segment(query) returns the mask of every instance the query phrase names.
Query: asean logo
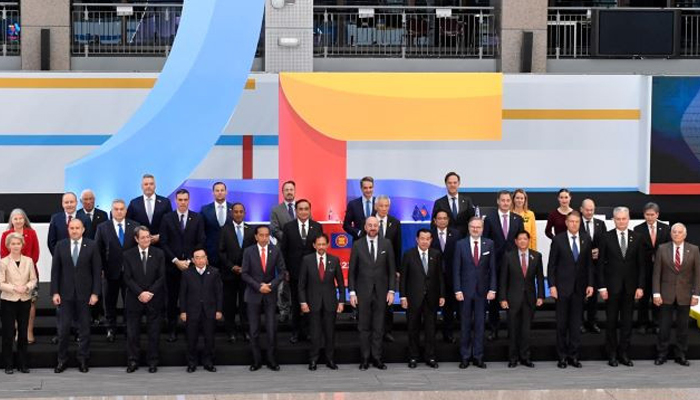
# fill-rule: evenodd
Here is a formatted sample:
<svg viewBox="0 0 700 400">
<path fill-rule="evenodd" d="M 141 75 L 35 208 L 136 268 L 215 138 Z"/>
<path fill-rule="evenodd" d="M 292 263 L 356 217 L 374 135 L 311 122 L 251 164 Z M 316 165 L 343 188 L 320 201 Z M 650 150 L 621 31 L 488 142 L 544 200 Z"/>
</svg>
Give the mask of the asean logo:
<svg viewBox="0 0 700 400">
<path fill-rule="evenodd" d="M 340 234 L 342 235 L 337 235 L 335 238 L 335 247 L 342 248 L 346 247 L 348 244 L 348 238 L 346 235 Z"/>
</svg>

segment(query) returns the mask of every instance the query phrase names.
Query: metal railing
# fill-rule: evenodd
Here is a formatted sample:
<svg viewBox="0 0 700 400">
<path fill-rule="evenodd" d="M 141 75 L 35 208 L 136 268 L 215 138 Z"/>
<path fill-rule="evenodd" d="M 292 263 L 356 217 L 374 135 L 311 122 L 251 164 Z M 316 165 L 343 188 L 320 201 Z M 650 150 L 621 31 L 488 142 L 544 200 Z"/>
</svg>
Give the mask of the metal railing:
<svg viewBox="0 0 700 400">
<path fill-rule="evenodd" d="M 548 42 L 547 54 L 549 58 L 586 58 L 591 56 L 591 39 L 593 33 L 591 27 L 592 13 L 597 8 L 560 8 L 550 7 L 548 14 Z M 681 10 L 680 27 L 680 58 L 700 58 L 700 8 L 676 8 Z"/>
<path fill-rule="evenodd" d="M 21 24 L 19 6 L 18 2 L 0 2 L 0 15 L 1 19 L 0 24 L 0 29 L 2 29 L 2 33 L 0 36 L 1 56 L 15 56 L 20 54 L 21 42 Z"/>
<path fill-rule="evenodd" d="M 314 8 L 313 22 L 314 36 L 314 57 L 385 57 L 408 58 L 492 58 L 497 55 L 499 44 L 493 7 L 456 7 L 446 8 L 424 7 L 384 6 L 371 8 L 340 6 L 319 6 Z"/>
</svg>

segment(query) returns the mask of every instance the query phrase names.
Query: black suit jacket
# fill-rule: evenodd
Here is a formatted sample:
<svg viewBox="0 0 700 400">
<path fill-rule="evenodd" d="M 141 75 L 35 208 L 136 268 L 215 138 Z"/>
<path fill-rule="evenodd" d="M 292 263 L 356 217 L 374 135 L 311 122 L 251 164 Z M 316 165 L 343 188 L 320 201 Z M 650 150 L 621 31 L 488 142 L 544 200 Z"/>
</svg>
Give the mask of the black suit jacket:
<svg viewBox="0 0 700 400">
<path fill-rule="evenodd" d="M 144 274 L 143 267 L 141 259 L 140 248 L 137 246 L 125 251 L 123 256 L 124 260 L 124 280 L 126 288 L 126 297 L 125 301 L 127 310 L 133 305 L 142 304 L 137 298 L 142 292 L 147 291 L 153 293 L 154 297 L 147 304 L 154 306 L 162 305 L 164 298 L 165 272 L 165 257 L 163 251 L 153 246 L 149 246 L 146 267 L 146 273 Z"/>
<path fill-rule="evenodd" d="M 371 295 L 375 289 L 382 299 L 389 291 L 395 290 L 395 278 L 396 270 L 395 257 L 393 253 L 393 248 L 389 240 L 376 238 L 376 260 L 371 259 L 369 245 L 366 238 L 364 237 L 353 243 L 351 253 L 348 280 L 348 287 L 351 292 L 355 292 L 360 301 L 366 301 L 370 299 Z"/>
<path fill-rule="evenodd" d="M 316 252 L 306 255 L 303 259 L 299 276 L 298 293 L 300 303 L 307 303 L 312 311 L 336 311 L 338 303 L 338 296 L 336 293 L 336 287 L 340 298 L 340 302 L 345 303 L 345 290 L 344 279 L 339 258 L 327 253 L 324 256 L 325 272 L 322 281 L 319 271 L 318 265 L 316 261 Z"/>
<path fill-rule="evenodd" d="M 544 278 L 542 256 L 539 252 L 532 250 L 528 250 L 528 256 L 527 273 L 523 276 L 519 251 L 517 248 L 506 253 L 503 258 L 500 268 L 498 297 L 499 301 L 508 301 L 510 308 L 516 310 L 523 304 L 527 302 L 534 310 L 537 298 L 544 299 L 545 295 Z"/>
<path fill-rule="evenodd" d="M 72 300 L 88 302 L 92 294 L 101 295 L 101 272 L 102 268 L 99 254 L 96 243 L 88 238 L 83 238 L 76 266 L 72 262 L 72 244 L 70 239 L 64 239 L 57 243 L 52 261 L 51 276 L 51 294 L 60 294 L 62 301 Z"/>
<path fill-rule="evenodd" d="M 284 256 L 285 266 L 292 279 L 298 279 L 301 267 L 303 257 L 316 251 L 313 246 L 315 239 L 323 234 L 323 229 L 320 223 L 309 219 L 306 226 L 307 230 L 307 237 L 306 242 L 302 240 L 297 218 L 285 224 L 282 229 L 283 236 L 279 244 L 281 250 Z"/>
<path fill-rule="evenodd" d="M 215 202 L 213 202 L 203 206 L 200 210 L 200 214 L 203 218 L 205 231 L 206 243 L 205 242 L 209 263 L 214 266 L 219 266 L 219 256 L 218 249 L 221 230 L 224 228 L 219 225 Z M 224 226 L 231 224 L 231 218 L 228 216 L 233 203 L 225 202 L 225 221 Z"/>
<path fill-rule="evenodd" d="M 626 230 L 627 250 L 625 256 L 623 257 L 618 240 L 617 229 L 612 229 L 604 234 L 601 240 L 599 249 L 598 276 L 599 281 L 598 286 L 599 289 L 606 288 L 609 294 L 619 294 L 623 293 L 629 295 L 634 294 L 637 289 L 641 289 L 645 288 L 644 254 L 641 247 L 642 240 L 631 230 Z"/>
<path fill-rule="evenodd" d="M 208 265 L 201 277 L 193 263 L 189 268 L 182 273 L 179 297 L 180 313 L 186 313 L 188 319 L 201 317 L 214 319 L 217 312 L 222 312 L 223 306 L 223 285 L 218 270 Z"/>
<path fill-rule="evenodd" d="M 669 225 L 657 221 L 656 226 L 656 240 L 655 245 L 652 245 L 648 226 L 646 222 L 644 222 L 636 226 L 633 230 L 640 239 L 641 241 L 641 251 L 643 252 L 644 266 L 644 270 L 647 275 L 651 274 L 654 267 L 655 255 L 660 245 L 671 241 L 670 230 Z M 646 290 L 651 289 L 646 287 L 644 289 Z"/>
<path fill-rule="evenodd" d="M 47 245 L 50 253 L 53 255 L 56 244 L 60 241 L 68 238 L 67 219 L 65 212 L 61 211 L 52 215 L 49 226 L 47 238 Z M 84 220 L 85 216 L 81 217 L 76 213 L 76 218 L 80 218 L 84 225 L 88 223 Z M 85 232 L 82 237 L 86 237 Z"/>
<path fill-rule="evenodd" d="M 475 207 L 470 197 L 462 193 L 458 193 L 459 210 L 457 217 L 453 216 L 450 201 L 446 195 L 438 199 L 434 202 L 431 219 L 431 228 L 435 228 L 434 221 L 436 214 L 440 211 L 446 211 L 450 220 L 449 226 L 458 229 L 460 233 L 460 238 L 466 237 L 468 234 L 468 220 L 475 215 Z"/>
<path fill-rule="evenodd" d="M 398 272 L 401 272 L 399 268 L 401 264 L 402 250 L 402 235 L 401 222 L 396 218 L 390 215 L 387 215 L 387 225 L 385 230 L 385 234 L 384 238 L 390 241 L 395 259 L 395 263 Z"/>
<path fill-rule="evenodd" d="M 84 237 L 94 240 L 96 235 L 97 229 L 101 224 L 109 220 L 109 215 L 105 211 L 95 208 L 93 210 L 93 219 L 91 220 L 87 215 L 84 209 L 81 209 L 76 212 L 76 216 L 83 220 L 85 224 L 85 230 Z"/>
<path fill-rule="evenodd" d="M 136 226 L 136 222 L 126 219 L 123 221 L 124 237 L 124 247 L 120 243 L 112 221 L 111 220 L 98 226 L 95 238 L 101 258 L 105 278 L 113 280 L 119 279 L 123 270 L 124 261 L 123 256 L 123 252 L 137 245 L 133 233 Z"/>
<path fill-rule="evenodd" d="M 228 222 L 222 229 L 220 235 L 218 249 L 219 266 L 222 279 L 226 281 L 234 279 L 237 275 L 233 271 L 233 266 L 242 266 L 243 258 L 243 253 L 246 248 L 255 244 L 254 228 L 244 223 L 242 247 L 239 245 L 235 225 Z"/>
<path fill-rule="evenodd" d="M 266 269 L 263 271 L 259 252 L 257 244 L 250 246 L 244 250 L 241 277 L 246 284 L 244 296 L 244 301 L 259 304 L 262 300 L 263 296 L 272 296 L 276 299 L 278 286 L 286 276 L 286 270 L 283 256 L 277 247 L 269 243 L 267 247 Z M 261 283 L 271 283 L 272 293 L 264 295 L 259 291 Z"/>
<path fill-rule="evenodd" d="M 426 276 L 421 259 L 420 250 L 416 247 L 410 249 L 404 254 L 401 265 L 400 288 L 400 296 L 407 299 L 409 308 L 420 307 L 424 301 L 428 301 L 428 306 L 436 309 L 439 305 L 439 299 L 445 297 L 445 290 L 444 275 L 442 269 L 442 255 L 440 251 L 433 248 L 428 248 L 428 272 Z"/>
<path fill-rule="evenodd" d="M 456 242 L 460 239 L 460 233 L 458 229 L 448 227 L 446 230 L 445 244 L 444 251 L 441 249 L 439 235 L 437 228 L 431 229 L 432 240 L 431 247 L 441 252 L 442 254 L 441 260 L 443 265 L 442 266 L 443 272 L 447 274 L 446 278 L 450 283 L 452 280 L 453 271 L 452 269 Z M 448 290 L 452 290 L 451 286 Z"/>
<path fill-rule="evenodd" d="M 180 228 L 179 217 L 177 211 L 172 211 L 163 217 L 160 234 L 160 244 L 166 255 L 166 260 L 171 261 L 175 258 L 182 260 L 190 259 L 195 248 L 204 245 L 205 239 L 203 220 L 199 214 L 189 210 L 184 232 Z"/>
<path fill-rule="evenodd" d="M 483 236 L 490 238 L 494 242 L 496 254 L 496 261 L 499 266 L 504 255 L 507 251 L 517 249 L 514 241 L 517 233 L 524 230 L 523 220 L 521 216 L 513 212 L 509 213 L 508 233 L 506 238 L 504 236 L 501 224 L 501 218 L 499 210 L 494 210 L 488 213 L 484 221 L 484 229 Z"/>
<path fill-rule="evenodd" d="M 586 222 L 583 217 L 581 220 L 580 230 L 585 231 L 587 235 L 588 235 L 592 242 L 592 249 L 596 249 L 599 248 L 599 244 L 605 232 L 607 232 L 607 228 L 604 221 L 595 218 L 592 220 L 593 228 L 593 236 L 591 237 L 590 233 L 586 229 Z"/>
<path fill-rule="evenodd" d="M 353 237 L 354 241 L 359 238 L 364 234 L 365 215 L 364 204 L 364 197 L 360 197 L 350 201 L 347 205 L 343 226 L 344 231 Z M 376 215 L 376 211 L 374 208 L 375 197 L 373 196 L 370 210 L 372 216 Z"/>
<path fill-rule="evenodd" d="M 172 211 L 172 207 L 169 199 L 159 195 L 155 195 L 153 215 L 152 222 L 149 223 L 143 196 L 137 197 L 131 200 L 127 209 L 127 218 L 137 222 L 141 225 L 147 226 L 150 230 L 151 234 L 160 234 L 161 225 L 163 217 Z"/>
<path fill-rule="evenodd" d="M 583 231 L 579 231 L 579 236 L 580 244 L 578 261 L 574 261 L 573 254 L 569 241 L 568 230 L 555 236 L 551 244 L 548 265 L 548 271 L 547 278 L 549 282 L 549 286 L 557 288 L 558 296 L 565 297 L 573 295 L 580 296 L 584 296 L 587 286 L 594 286 L 594 277 L 592 261 L 592 253 L 591 240 Z"/>
</svg>

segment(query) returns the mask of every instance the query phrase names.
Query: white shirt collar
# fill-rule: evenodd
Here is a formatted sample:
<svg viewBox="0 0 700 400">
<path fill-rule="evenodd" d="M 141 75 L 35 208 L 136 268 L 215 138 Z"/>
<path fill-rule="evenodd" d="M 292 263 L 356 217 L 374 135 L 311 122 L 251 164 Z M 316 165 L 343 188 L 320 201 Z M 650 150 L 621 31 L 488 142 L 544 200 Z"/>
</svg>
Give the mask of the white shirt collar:
<svg viewBox="0 0 700 400">
<path fill-rule="evenodd" d="M 259 243 L 257 244 L 256 244 L 258 248 L 258 253 L 261 253 L 264 248 L 269 248 L 269 244 L 264 247 L 262 247 Z"/>
<path fill-rule="evenodd" d="M 624 230 L 622 231 L 616 228 L 616 232 L 617 236 L 619 236 L 624 233 L 625 234 L 627 234 L 627 230 Z"/>
<path fill-rule="evenodd" d="M 579 239 L 580 241 L 580 232 L 576 233 L 571 233 L 571 232 L 567 230 L 567 232 L 566 230 L 569 240 L 573 240 L 574 235 L 578 241 Z"/>
<path fill-rule="evenodd" d="M 148 256 L 150 246 L 145 249 L 143 249 L 139 246 L 137 246 L 139 250 L 139 255 L 141 255 L 144 251 L 146 256 L 147 258 Z"/>
<path fill-rule="evenodd" d="M 243 221 L 239 224 L 238 224 L 234 221 L 232 219 L 232 223 L 236 229 L 240 227 L 242 229 L 244 228 L 245 224 L 245 222 Z"/>
<path fill-rule="evenodd" d="M 188 217 L 188 214 L 189 210 L 185 210 L 187 211 L 181 213 L 179 210 L 176 210 L 176 211 L 178 215 L 178 221 L 184 214 L 184 216 L 185 221 Z"/>
<path fill-rule="evenodd" d="M 510 216 L 510 210 L 503 212 L 503 211 L 499 209 L 498 212 L 500 218 L 502 219 L 503 215 L 504 215 L 509 218 Z"/>
<path fill-rule="evenodd" d="M 227 204 L 226 200 L 222 201 L 224 202 L 218 202 L 216 201 L 214 202 L 215 206 L 217 209 L 222 206 L 226 208 Z"/>
<path fill-rule="evenodd" d="M 366 236 L 366 238 L 368 245 L 369 245 L 371 241 L 373 241 L 378 242 L 378 238 L 380 237 L 376 236 L 373 238 L 368 237 L 370 236 Z M 375 244 L 375 249 L 376 247 L 376 242 Z"/>
<path fill-rule="evenodd" d="M 144 193 L 143 198 L 146 203 L 149 199 L 154 200 L 155 200 L 156 194 L 155 196 L 155 192 L 154 194 L 150 196 L 146 196 Z"/>
<path fill-rule="evenodd" d="M 325 254 L 321 255 L 317 252 L 316 253 L 316 260 L 317 266 L 320 262 L 320 258 L 323 257 L 324 259 L 324 265 L 328 264 L 327 263 L 328 257 L 328 253 L 323 253 Z"/>
<path fill-rule="evenodd" d="M 81 238 L 77 240 L 78 244 L 78 247 L 81 247 L 82 245 L 83 238 L 81 236 Z M 75 242 L 74 240 L 69 238 L 70 242 L 70 246 L 72 250 L 73 246 L 74 248 Z"/>
<path fill-rule="evenodd" d="M 445 234 L 446 236 L 447 232 L 447 228 L 442 229 L 438 228 L 436 228 L 438 235 L 441 233 Z"/>
<path fill-rule="evenodd" d="M 203 275 L 205 272 L 207 268 L 207 266 L 205 266 L 202 268 L 201 269 L 195 266 L 196 271 L 201 275 Z"/>
<path fill-rule="evenodd" d="M 481 241 L 481 237 L 477 237 L 475 238 L 470 235 L 469 237 L 472 244 L 476 241 L 480 242 Z"/>
</svg>

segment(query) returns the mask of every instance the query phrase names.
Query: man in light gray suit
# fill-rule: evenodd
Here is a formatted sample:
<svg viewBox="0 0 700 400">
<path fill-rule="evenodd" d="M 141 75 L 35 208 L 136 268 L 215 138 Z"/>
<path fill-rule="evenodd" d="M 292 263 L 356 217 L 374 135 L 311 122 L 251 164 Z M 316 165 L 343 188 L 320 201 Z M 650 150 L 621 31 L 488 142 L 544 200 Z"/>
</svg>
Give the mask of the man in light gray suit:
<svg viewBox="0 0 700 400">
<path fill-rule="evenodd" d="M 296 219 L 296 214 L 295 209 L 296 203 L 295 199 L 296 191 L 296 187 L 295 182 L 290 180 L 283 183 L 281 189 L 284 201 L 273 208 L 270 214 L 270 232 L 276 240 L 276 243 L 281 243 L 283 236 L 282 228 L 285 224 Z M 277 303 L 279 311 L 280 321 L 284 322 L 290 317 L 291 309 L 291 295 L 289 285 L 289 275 L 280 283 L 277 294 L 278 298 Z"/>
</svg>

